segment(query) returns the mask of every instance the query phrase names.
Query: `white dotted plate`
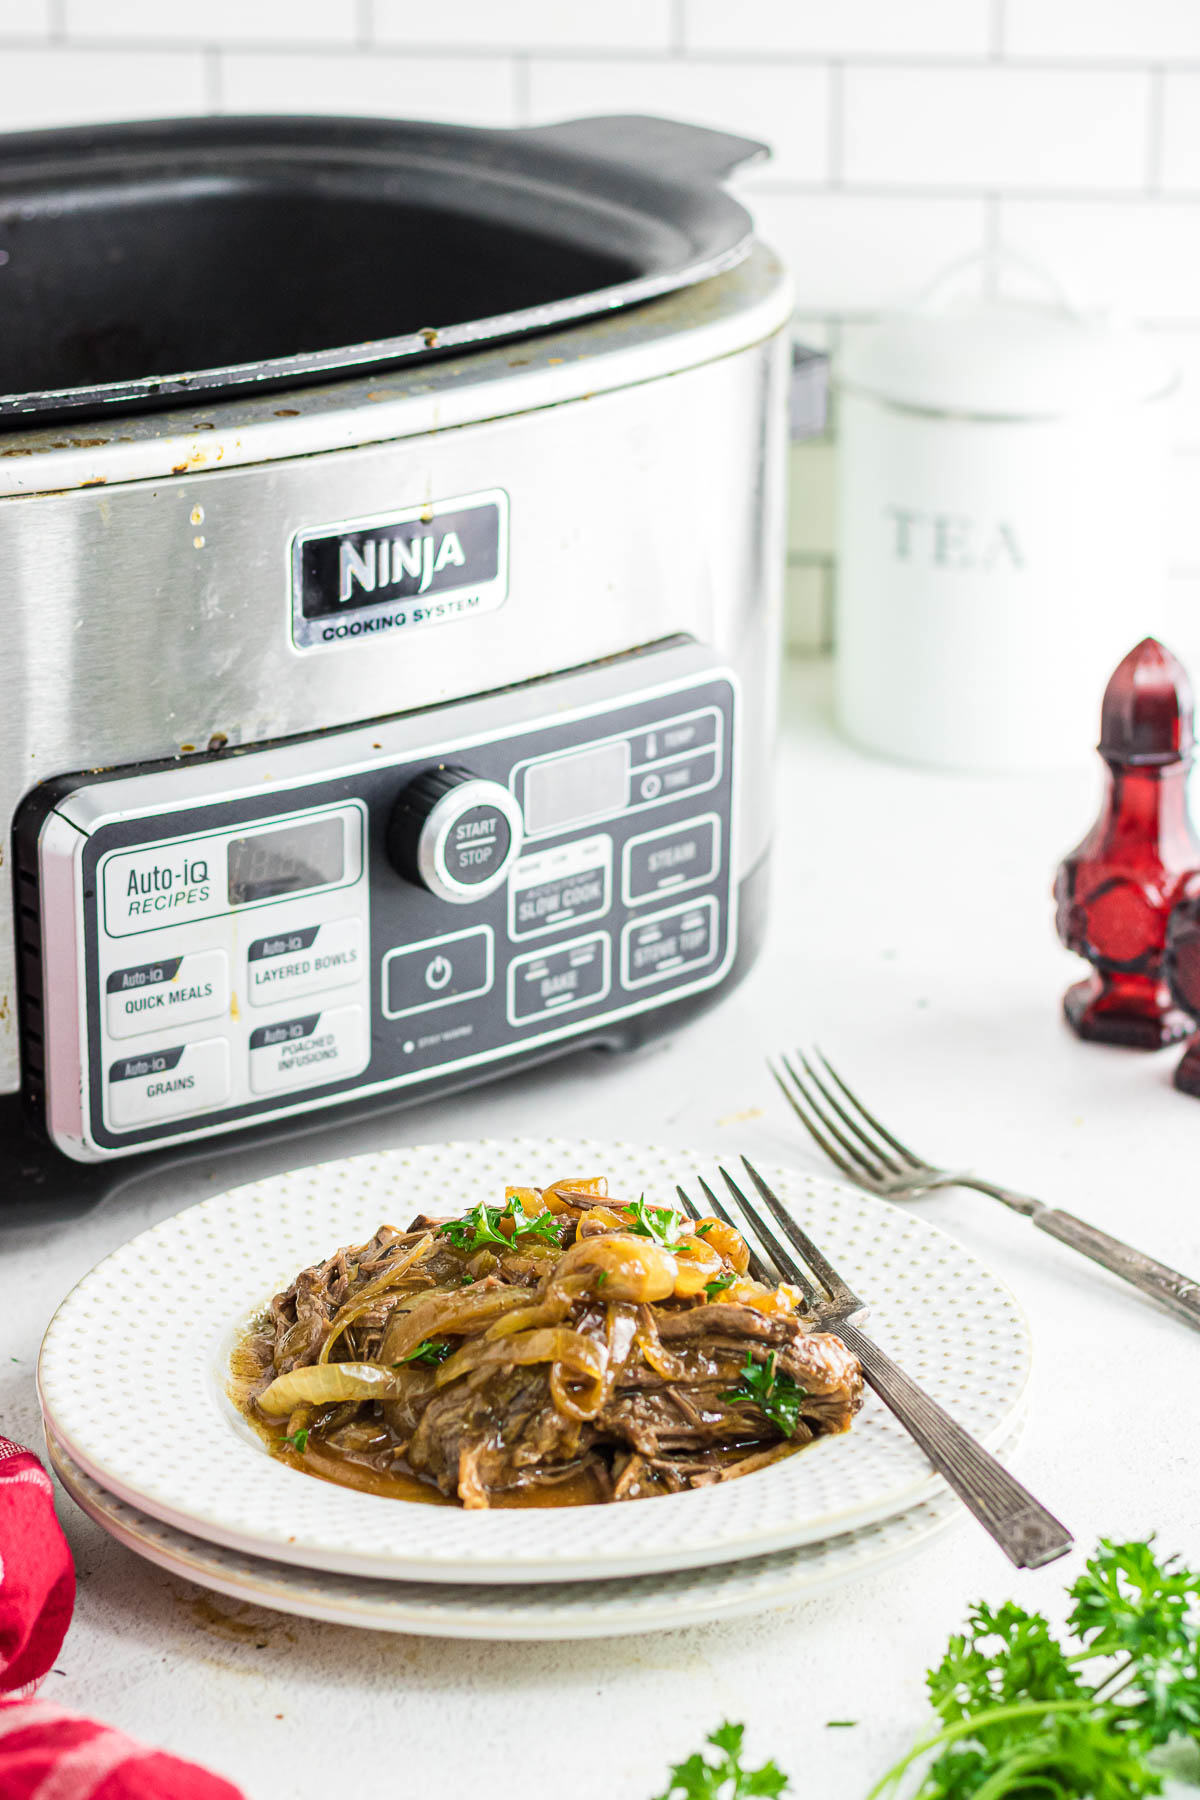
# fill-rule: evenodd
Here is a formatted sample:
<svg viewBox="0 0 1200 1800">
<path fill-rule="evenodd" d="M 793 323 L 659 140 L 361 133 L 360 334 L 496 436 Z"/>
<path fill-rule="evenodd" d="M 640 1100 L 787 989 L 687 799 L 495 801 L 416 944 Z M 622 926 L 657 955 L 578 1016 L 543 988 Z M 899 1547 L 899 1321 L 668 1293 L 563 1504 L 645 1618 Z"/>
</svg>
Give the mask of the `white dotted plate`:
<svg viewBox="0 0 1200 1800">
<path fill-rule="evenodd" d="M 865 1528 L 765 1556 L 624 1580 L 563 1582 L 513 1589 L 505 1585 L 410 1583 L 295 1569 L 201 1541 L 125 1505 L 89 1478 L 51 1438 L 48 1442 L 50 1460 L 65 1489 L 85 1513 L 120 1543 L 155 1565 L 239 1601 L 336 1624 L 446 1638 L 553 1640 L 599 1638 L 679 1628 L 731 1619 L 810 1598 L 860 1576 L 877 1573 L 908 1559 L 964 1512 L 949 1492 Z"/>
<path fill-rule="evenodd" d="M 39 1364 L 39 1391 L 47 1426 L 84 1473 L 142 1512 L 218 1544 L 277 1560 L 346 1573 L 419 1581 L 526 1582 L 619 1576 L 730 1560 L 825 1538 L 904 1511 L 944 1490 L 925 1458 L 881 1404 L 869 1397 L 850 1434 L 821 1440 L 794 1457 L 731 1484 L 609 1507 L 598 1530 L 595 1510 L 483 1511 L 412 1505 L 319 1481 L 272 1458 L 224 1394 L 228 1354 L 238 1330 L 297 1272 L 388 1222 L 404 1228 L 419 1210 L 451 1212 L 500 1193 L 505 1182 L 541 1184 L 571 1174 L 605 1173 L 614 1193 L 669 1203 L 677 1180 L 694 1191 L 700 1172 L 717 1181 L 712 1163 L 687 1153 L 611 1142 L 523 1139 L 430 1145 L 309 1167 L 216 1196 L 148 1230 L 106 1258 L 67 1297 L 46 1332 Z M 764 1176 L 871 1306 L 871 1330 L 900 1363 L 990 1448 L 1008 1431 L 1029 1378 L 1030 1346 L 1026 1324 L 1010 1292 L 962 1247 L 917 1217 L 822 1178 L 766 1166 Z"/>
</svg>

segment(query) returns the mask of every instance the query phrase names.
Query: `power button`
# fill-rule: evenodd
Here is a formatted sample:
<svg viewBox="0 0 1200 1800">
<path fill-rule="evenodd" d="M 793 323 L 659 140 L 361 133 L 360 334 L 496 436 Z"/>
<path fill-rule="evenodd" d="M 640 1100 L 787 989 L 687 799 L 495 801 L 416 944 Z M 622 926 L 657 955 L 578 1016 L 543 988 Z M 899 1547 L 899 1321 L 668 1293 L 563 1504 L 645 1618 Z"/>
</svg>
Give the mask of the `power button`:
<svg viewBox="0 0 1200 1800">
<path fill-rule="evenodd" d="M 494 964 L 493 934 L 491 926 L 482 926 L 436 939 L 396 948 L 386 954 L 383 965 L 383 1012 L 390 1019 L 403 1017 L 485 994 L 492 987 Z"/>
</svg>

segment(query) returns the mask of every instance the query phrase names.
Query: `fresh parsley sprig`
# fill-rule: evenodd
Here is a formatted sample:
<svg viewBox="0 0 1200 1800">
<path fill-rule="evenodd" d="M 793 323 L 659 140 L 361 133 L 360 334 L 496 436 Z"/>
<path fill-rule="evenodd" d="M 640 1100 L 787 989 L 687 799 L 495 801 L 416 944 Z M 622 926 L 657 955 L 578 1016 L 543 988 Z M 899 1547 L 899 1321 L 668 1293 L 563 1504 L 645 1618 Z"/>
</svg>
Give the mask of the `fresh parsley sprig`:
<svg viewBox="0 0 1200 1800">
<path fill-rule="evenodd" d="M 794 1436 L 800 1421 L 801 1404 L 808 1391 L 785 1372 L 777 1372 L 777 1352 L 771 1351 L 765 1364 L 757 1363 L 748 1349 L 745 1362 L 739 1372 L 740 1380 L 737 1388 L 723 1393 L 720 1398 L 734 1403 L 749 1400 L 788 1438 Z"/>
<path fill-rule="evenodd" d="M 706 1740 L 719 1754 L 711 1760 L 705 1752 L 698 1752 L 672 1768 L 668 1787 L 658 1800 L 750 1800 L 754 1797 L 776 1800 L 789 1789 L 789 1778 L 770 1760 L 754 1770 L 743 1768 L 741 1760 L 744 1725 L 726 1722 L 707 1736 Z"/>
<path fill-rule="evenodd" d="M 301 1427 L 293 1433 L 283 1435 L 280 1442 L 290 1445 L 301 1455 L 305 1453 L 309 1436 L 309 1428 Z"/>
<path fill-rule="evenodd" d="M 704 1290 L 707 1297 L 711 1300 L 732 1285 L 737 1278 L 734 1273 L 725 1273 L 706 1283 Z"/>
<path fill-rule="evenodd" d="M 436 1366 L 448 1359 L 453 1353 L 453 1347 L 443 1339 L 426 1339 L 417 1345 L 392 1366 L 398 1368 L 409 1363 L 420 1363 Z"/>
<path fill-rule="evenodd" d="M 678 1231 L 681 1223 L 679 1214 L 670 1209 L 647 1206 L 643 1195 L 626 1209 L 634 1214 L 634 1221 L 625 1227 L 631 1234 L 644 1236 L 670 1252 L 677 1252 L 685 1246 L 673 1237 Z"/>
<path fill-rule="evenodd" d="M 965 1630 L 951 1638 L 941 1662 L 928 1673 L 927 1686 L 942 1728 L 919 1743 L 880 1780 L 866 1800 L 895 1794 L 904 1778 L 922 1770 L 913 1800 L 999 1800 L 1003 1796 L 1053 1796 L 1055 1800 L 1136 1800 L 1163 1792 L 1163 1776 L 1154 1756 L 1172 1739 L 1196 1741 L 1200 1733 L 1200 1574 L 1154 1554 L 1152 1542 L 1103 1540 L 1070 1590 L 1069 1649 L 1055 1637 L 1044 1617 L 1010 1603 L 994 1609 L 981 1603 L 970 1610 Z"/>
<path fill-rule="evenodd" d="M 473 1251 L 495 1243 L 511 1249 L 514 1237 L 530 1235 L 552 1242 L 558 1242 L 560 1222 L 559 1216 L 548 1212 L 536 1217 L 527 1216 L 518 1197 L 514 1195 L 504 1207 L 494 1207 L 480 1203 L 460 1219 L 449 1221 L 441 1227 L 442 1234 L 459 1250 Z M 512 1237 L 499 1228 L 503 1220 L 512 1221 Z"/>
</svg>

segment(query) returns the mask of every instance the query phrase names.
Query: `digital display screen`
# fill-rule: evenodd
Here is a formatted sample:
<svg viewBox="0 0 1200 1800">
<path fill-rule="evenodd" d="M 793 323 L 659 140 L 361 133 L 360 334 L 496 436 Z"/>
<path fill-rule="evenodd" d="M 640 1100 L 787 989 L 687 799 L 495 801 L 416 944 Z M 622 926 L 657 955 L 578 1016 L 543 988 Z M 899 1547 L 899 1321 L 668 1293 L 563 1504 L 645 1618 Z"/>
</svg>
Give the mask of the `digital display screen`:
<svg viewBox="0 0 1200 1800">
<path fill-rule="evenodd" d="M 628 742 L 623 740 L 590 747 L 576 753 L 533 764 L 525 772 L 524 813 L 527 832 L 534 835 L 560 830 L 624 809 L 627 803 L 630 753 Z"/>
<path fill-rule="evenodd" d="M 344 825 L 341 815 L 336 815 L 232 840 L 228 846 L 228 904 L 240 905 L 326 886 L 342 880 L 345 866 Z"/>
</svg>

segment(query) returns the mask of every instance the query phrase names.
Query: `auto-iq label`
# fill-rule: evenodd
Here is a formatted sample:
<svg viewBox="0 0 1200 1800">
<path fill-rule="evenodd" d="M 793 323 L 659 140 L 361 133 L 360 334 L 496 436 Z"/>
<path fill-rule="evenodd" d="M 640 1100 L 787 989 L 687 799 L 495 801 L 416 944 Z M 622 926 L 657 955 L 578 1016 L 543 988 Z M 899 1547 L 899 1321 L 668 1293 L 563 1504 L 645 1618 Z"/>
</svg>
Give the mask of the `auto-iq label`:
<svg viewBox="0 0 1200 1800">
<path fill-rule="evenodd" d="M 330 649 L 477 616 L 500 607 L 507 597 L 508 498 L 502 489 L 437 501 L 380 517 L 297 533 L 292 544 L 292 632 L 294 644 L 302 650 Z"/>
</svg>

